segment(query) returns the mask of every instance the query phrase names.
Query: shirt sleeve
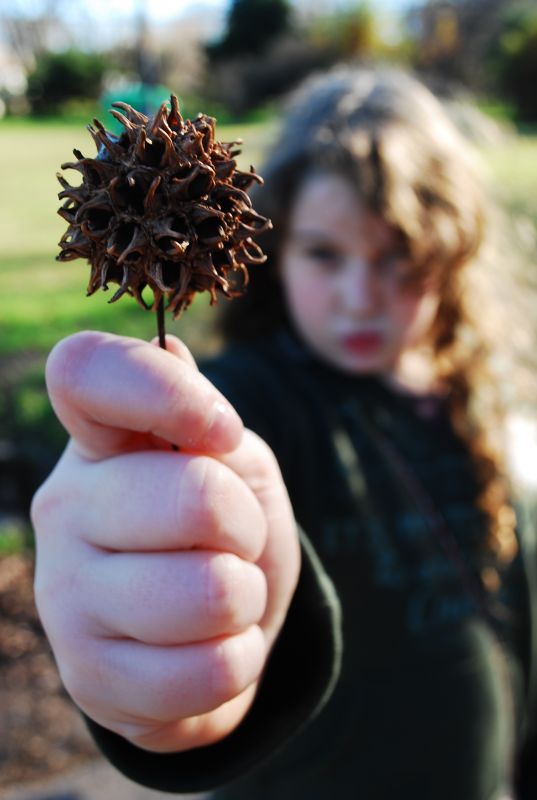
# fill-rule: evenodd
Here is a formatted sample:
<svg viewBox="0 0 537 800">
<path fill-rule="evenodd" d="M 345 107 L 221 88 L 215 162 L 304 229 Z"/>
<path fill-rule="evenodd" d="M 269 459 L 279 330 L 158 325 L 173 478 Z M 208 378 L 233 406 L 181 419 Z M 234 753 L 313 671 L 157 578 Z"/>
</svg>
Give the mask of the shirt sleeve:
<svg viewBox="0 0 537 800">
<path fill-rule="evenodd" d="M 301 532 L 302 564 L 299 581 L 286 621 L 273 649 L 255 701 L 241 724 L 226 738 L 212 745 L 178 753 L 153 753 L 138 747 L 87 718 L 87 723 L 97 745 L 109 761 L 128 778 L 142 785 L 162 791 L 179 793 L 200 792 L 214 789 L 242 776 L 271 757 L 316 716 L 328 700 L 337 682 L 341 664 L 342 646 L 340 606 L 333 586 L 307 538 Z"/>
</svg>

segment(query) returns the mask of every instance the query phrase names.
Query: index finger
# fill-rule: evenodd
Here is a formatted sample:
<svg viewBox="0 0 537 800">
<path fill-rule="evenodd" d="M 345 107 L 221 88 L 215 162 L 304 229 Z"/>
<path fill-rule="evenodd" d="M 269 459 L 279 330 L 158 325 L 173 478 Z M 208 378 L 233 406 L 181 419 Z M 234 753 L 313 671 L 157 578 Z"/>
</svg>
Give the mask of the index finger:
<svg viewBox="0 0 537 800">
<path fill-rule="evenodd" d="M 190 452 L 222 453 L 233 450 L 238 444 L 242 435 L 242 422 L 228 401 L 186 358 L 181 357 L 179 348 L 169 352 L 141 340 L 96 332 L 86 332 L 76 334 L 60 342 L 52 351 L 47 362 L 46 377 L 51 401 L 58 418 L 73 438 L 77 450 L 85 457 L 93 460 L 136 449 L 147 449 L 157 437 Z"/>
</svg>

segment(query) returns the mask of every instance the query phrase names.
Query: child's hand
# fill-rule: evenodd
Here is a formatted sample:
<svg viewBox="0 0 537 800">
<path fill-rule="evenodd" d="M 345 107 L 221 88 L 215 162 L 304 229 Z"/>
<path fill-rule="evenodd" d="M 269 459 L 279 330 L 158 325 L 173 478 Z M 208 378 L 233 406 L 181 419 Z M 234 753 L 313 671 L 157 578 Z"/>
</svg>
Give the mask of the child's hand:
<svg viewBox="0 0 537 800">
<path fill-rule="evenodd" d="M 186 749 L 218 740 L 237 726 L 249 707 L 268 652 L 284 620 L 297 577 L 299 557 L 294 521 L 287 494 L 272 452 L 257 436 L 243 429 L 239 417 L 215 388 L 198 372 L 190 354 L 178 340 L 168 336 L 168 352 L 142 341 L 86 332 L 62 341 L 52 352 L 46 369 L 52 405 L 72 439 L 54 472 L 35 497 L 32 512 L 37 539 L 36 593 L 39 610 L 66 686 L 79 706 L 99 723 L 145 748 L 165 751 Z"/>
</svg>

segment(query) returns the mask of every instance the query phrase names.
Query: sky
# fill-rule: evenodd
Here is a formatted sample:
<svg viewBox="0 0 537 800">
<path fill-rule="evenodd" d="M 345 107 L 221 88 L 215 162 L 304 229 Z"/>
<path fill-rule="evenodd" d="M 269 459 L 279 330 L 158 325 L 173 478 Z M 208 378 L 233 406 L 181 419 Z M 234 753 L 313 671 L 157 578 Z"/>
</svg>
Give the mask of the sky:
<svg viewBox="0 0 537 800">
<path fill-rule="evenodd" d="M 126 16 L 144 8 L 150 19 L 157 22 L 175 18 L 180 14 L 195 10 L 200 6 L 200 0 L 79 0 L 76 4 L 79 8 L 83 6 L 93 16 L 97 17 L 105 15 Z M 18 9 L 25 13 L 31 14 L 47 5 L 46 0 L 3 0 L 0 4 L 10 11 Z M 327 11 L 352 4 L 352 0 L 295 0 L 295 4 L 327 9 Z M 397 11 L 401 10 L 412 4 L 412 0 L 370 0 L 371 4 L 379 8 Z M 224 14 L 231 0 L 202 0 L 202 5 L 209 10 L 213 9 L 215 13 Z"/>
<path fill-rule="evenodd" d="M 165 19 L 172 15 L 177 15 L 178 5 L 182 5 L 186 12 L 189 8 L 194 8 L 199 7 L 199 0 L 180 0 L 174 4 L 167 0 L 147 0 L 147 8 L 151 17 L 156 20 L 161 19 Z M 399 10 L 411 5 L 411 0 L 377 0 L 373 5 L 388 9 Z M 350 4 L 344 0 L 318 0 L 308 3 L 307 0 L 301 4 L 306 5 L 324 7 L 328 9 L 338 7 L 343 7 Z M 231 0 L 205 0 L 205 5 L 211 6 L 216 10 L 221 12 L 225 11 Z M 111 5 L 105 0 L 86 0 L 88 4 L 108 6 Z M 118 0 L 115 4 L 119 7 L 129 5 Z M 136 5 L 137 0 L 131 0 L 131 5 Z"/>
<path fill-rule="evenodd" d="M 200 3 L 191 0 L 155 0 L 122 0 L 83 0 L 84 4 L 93 15 L 97 16 L 110 13 L 124 15 L 144 9 L 151 20 L 158 21 L 164 21 L 168 19 L 177 17 L 181 12 L 186 13 L 199 7 Z M 219 12 L 226 8 L 229 0 L 204 0 L 203 5 Z"/>
<path fill-rule="evenodd" d="M 145 5 L 149 16 L 157 21 L 176 16 L 181 6 L 186 13 L 200 4 L 192 0 L 177 0 L 173 3 L 168 0 L 144 0 L 131 0 L 127 3 L 123 0 L 85 0 L 85 3 L 91 11 L 98 13 L 107 10 L 115 9 L 124 12 L 129 6 L 133 11 L 138 7 Z M 407 7 L 411 4 L 411 0 L 376 0 L 375 6 L 398 10 Z M 311 4 L 329 9 L 350 4 L 344 0 L 319 0 Z M 231 0 L 205 0 L 204 5 L 212 7 L 217 11 L 224 12 Z"/>
</svg>

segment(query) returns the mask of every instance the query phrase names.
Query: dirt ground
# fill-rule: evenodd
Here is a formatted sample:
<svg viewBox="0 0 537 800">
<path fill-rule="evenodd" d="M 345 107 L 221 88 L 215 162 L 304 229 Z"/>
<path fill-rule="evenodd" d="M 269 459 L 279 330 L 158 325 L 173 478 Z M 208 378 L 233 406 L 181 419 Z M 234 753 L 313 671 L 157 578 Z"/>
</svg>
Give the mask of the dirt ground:
<svg viewBox="0 0 537 800">
<path fill-rule="evenodd" d="M 3 790 L 24 783 L 48 778 L 83 764 L 96 757 L 96 750 L 78 713 L 62 688 L 56 667 L 38 618 L 33 598 L 33 561 L 31 555 L 16 554 L 0 558 L 0 797 Z"/>
</svg>

